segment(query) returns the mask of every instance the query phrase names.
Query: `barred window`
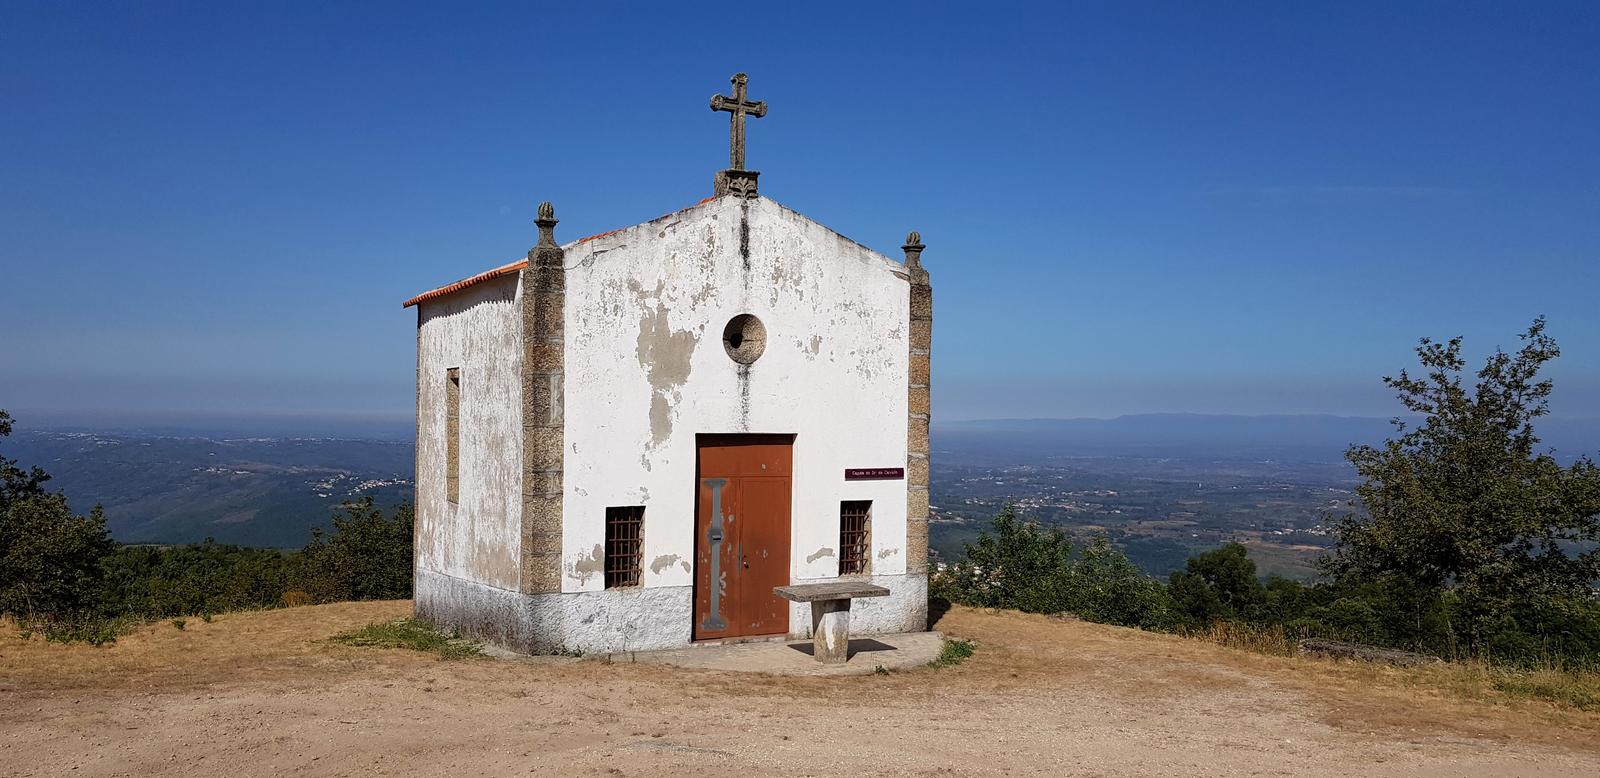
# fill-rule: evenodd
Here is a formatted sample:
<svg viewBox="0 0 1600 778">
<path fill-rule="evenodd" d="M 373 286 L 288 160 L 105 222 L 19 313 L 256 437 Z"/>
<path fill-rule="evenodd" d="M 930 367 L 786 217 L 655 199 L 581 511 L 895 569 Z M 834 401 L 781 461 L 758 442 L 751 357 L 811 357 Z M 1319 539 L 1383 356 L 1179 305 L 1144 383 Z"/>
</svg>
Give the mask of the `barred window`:
<svg viewBox="0 0 1600 778">
<path fill-rule="evenodd" d="M 460 440 L 460 368 L 449 368 L 446 372 L 446 423 L 445 427 L 446 449 L 446 482 L 447 500 L 452 503 L 459 502 Z"/>
<path fill-rule="evenodd" d="M 643 506 L 607 507 L 606 517 L 605 567 L 604 571 L 606 588 L 638 586 L 641 578 Z"/>
<path fill-rule="evenodd" d="M 839 575 L 867 574 L 870 549 L 870 521 L 871 501 L 867 500 L 841 501 L 840 518 L 840 558 Z"/>
</svg>

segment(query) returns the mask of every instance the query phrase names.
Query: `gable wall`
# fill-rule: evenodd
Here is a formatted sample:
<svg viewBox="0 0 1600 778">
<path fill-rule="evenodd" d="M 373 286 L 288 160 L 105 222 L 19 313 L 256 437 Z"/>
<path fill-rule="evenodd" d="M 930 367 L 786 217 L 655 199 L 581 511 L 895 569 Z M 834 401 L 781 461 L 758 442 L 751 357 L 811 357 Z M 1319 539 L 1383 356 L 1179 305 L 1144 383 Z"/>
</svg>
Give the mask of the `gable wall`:
<svg viewBox="0 0 1600 778">
<path fill-rule="evenodd" d="M 416 559 L 417 569 L 515 591 L 519 583 L 522 436 L 521 427 L 521 326 L 518 275 L 509 275 L 419 305 L 417 398 Z M 446 370 L 460 367 L 459 501 L 451 504 L 446 497 Z"/>
<path fill-rule="evenodd" d="M 908 285 L 902 267 L 768 200 L 725 197 L 655 221 L 567 247 L 563 592 L 603 590 L 604 511 L 607 506 L 645 505 L 644 587 L 688 587 L 693 585 L 696 433 L 795 433 L 791 569 L 794 580 L 833 577 L 837 572 L 839 501 L 873 499 L 872 574 L 895 575 L 906 573 L 906 482 L 900 481 L 844 482 L 843 469 L 853 467 L 904 467 L 907 461 Z M 767 348 L 746 371 L 727 356 L 720 337 L 727 320 L 740 313 L 755 313 L 766 326 Z M 741 254 L 741 222 L 748 227 L 748 261 Z"/>
</svg>

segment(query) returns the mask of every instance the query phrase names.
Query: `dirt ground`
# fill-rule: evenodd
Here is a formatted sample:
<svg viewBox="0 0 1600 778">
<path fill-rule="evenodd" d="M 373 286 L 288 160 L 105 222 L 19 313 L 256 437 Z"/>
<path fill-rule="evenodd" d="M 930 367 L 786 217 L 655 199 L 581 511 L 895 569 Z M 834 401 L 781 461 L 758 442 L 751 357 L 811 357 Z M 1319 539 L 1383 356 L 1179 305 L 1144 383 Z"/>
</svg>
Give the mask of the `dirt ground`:
<svg viewBox="0 0 1600 778">
<path fill-rule="evenodd" d="M 23 776 L 270 775 L 688 775 L 1284 775 L 1509 776 L 1600 775 L 1600 717 L 1530 701 L 1462 698 L 1419 671 L 1257 655 L 1174 637 L 1028 615 L 955 609 L 936 628 L 981 642 L 977 654 L 964 665 L 872 675 L 823 678 L 761 676 L 587 660 L 443 660 L 416 652 L 347 647 L 325 641 L 337 631 L 408 614 L 409 602 L 342 604 L 189 619 L 183 631 L 165 622 L 143 628 L 105 649 L 22 640 L 12 624 L 0 636 L 0 774 Z"/>
</svg>

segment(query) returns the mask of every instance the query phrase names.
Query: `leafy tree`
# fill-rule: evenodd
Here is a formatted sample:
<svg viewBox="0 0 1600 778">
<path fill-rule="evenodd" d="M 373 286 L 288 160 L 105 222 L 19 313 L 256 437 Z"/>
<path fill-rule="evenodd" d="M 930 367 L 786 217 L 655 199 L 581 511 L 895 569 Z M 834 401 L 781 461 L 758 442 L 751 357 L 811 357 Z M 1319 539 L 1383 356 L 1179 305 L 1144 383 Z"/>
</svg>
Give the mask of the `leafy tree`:
<svg viewBox="0 0 1600 778">
<path fill-rule="evenodd" d="M 101 559 L 114 548 L 99 506 L 86 516 L 72 514 L 63 495 L 45 493 L 11 499 L 0 514 L 0 612 L 26 618 L 41 617 L 60 618 L 73 616 L 92 609 L 99 591 Z"/>
<path fill-rule="evenodd" d="M 16 460 L 0 456 L 0 511 L 4 510 L 12 501 L 30 496 L 44 493 L 43 484 L 51 477 L 36 465 L 26 470 L 18 466 Z M 0 438 L 7 437 L 13 432 L 14 419 L 4 410 L 0 408 Z"/>
<path fill-rule="evenodd" d="M 1104 538 L 1098 538 L 1080 551 L 1059 527 L 1044 528 L 1018 518 L 1012 505 L 1006 504 L 994 519 L 992 528 L 966 547 L 963 558 L 950 568 L 935 575 L 931 593 L 954 602 L 982 607 L 1015 609 L 1035 613 L 1073 613 L 1087 620 L 1132 626 L 1162 627 L 1170 620 L 1169 607 L 1162 584 L 1144 575 Z"/>
<path fill-rule="evenodd" d="M 1378 584 L 1414 638 L 1431 633 L 1442 612 L 1445 631 L 1476 651 L 1518 653 L 1531 645 L 1571 639 L 1574 617 L 1592 612 L 1600 571 L 1600 468 L 1585 457 L 1565 468 L 1547 453 L 1540 453 L 1532 422 L 1546 415 L 1553 383 L 1538 373 L 1560 353 L 1541 316 L 1520 337 L 1523 346 L 1513 354 L 1496 350 L 1468 385 L 1459 336 L 1443 344 L 1424 338 L 1416 350 L 1424 372 L 1383 378 L 1407 410 L 1424 418 L 1416 427 L 1395 419 L 1397 435 L 1382 446 L 1353 446 L 1346 454 L 1364 481 L 1357 489 L 1360 510 L 1336 521 L 1336 548 L 1322 560 L 1322 568 L 1344 588 Z M 1531 636 L 1531 642 L 1512 637 L 1510 632 Z"/>
<path fill-rule="evenodd" d="M 37 467 L 25 471 L 11 459 L 0 457 L 0 612 L 25 618 L 43 617 L 60 618 L 77 615 L 93 606 L 100 578 L 100 559 L 113 548 L 103 516 L 98 506 L 87 516 L 73 515 L 64 496 L 45 492 L 42 485 L 50 477 Z M 0 438 L 11 434 L 14 421 L 6 412 L 0 410 Z"/>
<path fill-rule="evenodd" d="M 1072 565 L 1072 543 L 1058 526 L 1047 530 L 1018 518 L 1012 505 L 1007 503 L 993 520 L 991 531 L 982 533 L 974 544 L 967 545 L 963 557 L 943 579 L 950 600 L 980 607 L 1016 609 L 1031 612 L 1051 612 L 1057 609 L 1063 598 L 1060 590 Z"/>
<path fill-rule="evenodd" d="M 410 504 L 400 504 L 390 516 L 374 504 L 372 496 L 368 495 L 357 501 L 347 501 L 335 512 L 331 535 L 315 529 L 311 541 L 301 553 L 301 587 L 317 601 L 388 599 L 410 598 L 412 589 L 414 511 Z"/>
<path fill-rule="evenodd" d="M 1170 597 L 1162 583 L 1144 573 L 1103 535 L 1094 538 L 1083 548 L 1071 570 L 1061 609 L 1090 621 L 1151 629 L 1166 629 L 1173 626 L 1173 615 Z"/>
<path fill-rule="evenodd" d="M 1173 572 L 1169 578 L 1169 591 L 1178 613 L 1189 627 L 1204 626 L 1215 620 L 1260 620 L 1266 603 L 1266 591 L 1258 577 L 1255 563 L 1249 559 L 1247 549 L 1240 543 L 1231 543 L 1189 558 L 1185 569 Z"/>
</svg>

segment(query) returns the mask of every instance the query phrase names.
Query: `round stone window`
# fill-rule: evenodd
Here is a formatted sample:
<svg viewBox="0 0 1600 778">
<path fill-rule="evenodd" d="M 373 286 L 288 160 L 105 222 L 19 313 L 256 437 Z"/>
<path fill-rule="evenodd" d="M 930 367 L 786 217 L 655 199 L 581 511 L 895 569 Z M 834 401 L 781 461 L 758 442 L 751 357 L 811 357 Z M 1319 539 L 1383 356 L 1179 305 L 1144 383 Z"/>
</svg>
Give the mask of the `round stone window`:
<svg viewBox="0 0 1600 778">
<path fill-rule="evenodd" d="M 723 343 L 730 358 L 741 364 L 752 364 L 761 356 L 765 349 L 766 333 L 764 325 L 759 318 L 751 314 L 741 314 L 732 318 L 724 328 Z"/>
</svg>

